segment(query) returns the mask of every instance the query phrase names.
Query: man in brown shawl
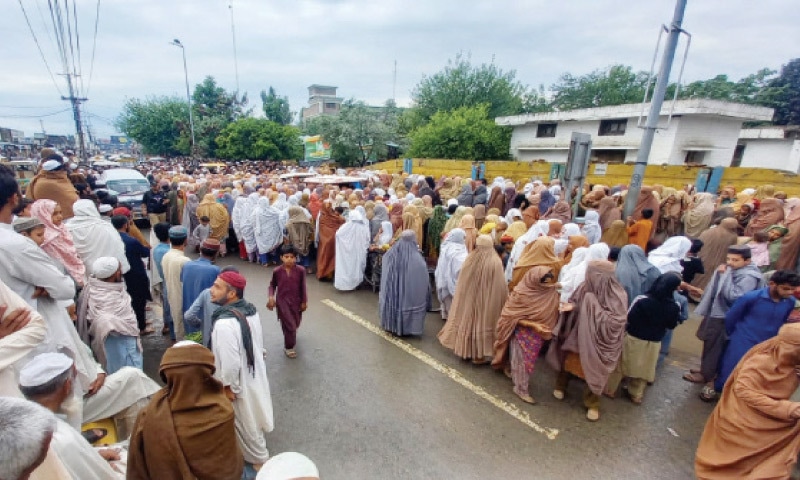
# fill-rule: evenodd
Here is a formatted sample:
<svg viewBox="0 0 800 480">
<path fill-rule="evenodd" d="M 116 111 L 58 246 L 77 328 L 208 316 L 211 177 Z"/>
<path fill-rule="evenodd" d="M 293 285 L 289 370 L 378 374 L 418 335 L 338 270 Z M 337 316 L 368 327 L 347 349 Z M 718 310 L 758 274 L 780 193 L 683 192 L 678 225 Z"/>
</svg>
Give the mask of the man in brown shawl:
<svg viewBox="0 0 800 480">
<path fill-rule="evenodd" d="M 139 413 L 130 441 L 127 474 L 128 480 L 179 480 L 193 478 L 200 480 L 234 480 L 240 478 L 243 470 L 243 458 L 237 442 L 234 425 L 234 411 L 230 400 L 226 397 L 222 384 L 213 377 L 215 369 L 214 355 L 206 347 L 185 340 L 166 350 L 162 358 L 159 373 L 166 386 L 154 395 L 149 405 Z"/>
<path fill-rule="evenodd" d="M 699 443 L 695 461 L 695 473 L 700 480 L 721 479 L 790 479 L 800 448 L 800 403 L 789 400 L 800 385 L 798 366 L 800 362 L 800 324 L 787 324 L 782 327 L 777 336 L 755 346 L 742 358 L 726 383 L 720 400 L 707 423 Z"/>
<path fill-rule="evenodd" d="M 486 357 L 491 357 L 494 352 L 494 339 L 496 322 L 500 315 L 508 294 L 502 262 L 494 249 L 494 243 L 489 235 L 480 235 L 477 240 L 475 249 L 468 255 L 459 274 L 456 290 L 448 317 L 448 321 L 438 335 L 440 343 L 445 347 L 454 351 L 457 356 L 465 359 L 472 358 L 474 365 L 487 363 Z"/>
<path fill-rule="evenodd" d="M 529 380 L 534 370 L 539 353 L 544 343 L 552 337 L 552 331 L 558 319 L 559 296 L 552 268 L 545 266 L 533 266 L 525 275 L 506 301 L 496 327 L 496 339 L 494 345 L 494 358 L 491 365 L 495 368 L 504 368 L 506 375 L 512 378 L 514 393 L 527 403 L 535 403 L 528 390 Z"/>
<path fill-rule="evenodd" d="M 553 331 L 554 338 L 547 355 L 547 361 L 559 374 L 553 394 L 559 400 L 563 399 L 570 379 L 574 376 L 584 379 L 587 385 L 584 390 L 583 403 L 588 410 L 586 419 L 596 422 L 599 418 L 600 397 L 621 355 L 627 320 L 627 295 L 623 287 L 616 279 L 614 265 L 607 260 L 593 260 L 588 263 L 585 281 L 574 292 L 569 303 L 562 305 L 561 309 L 564 313 Z"/>
<path fill-rule="evenodd" d="M 333 209 L 330 202 L 326 201 L 323 205 L 318 220 L 318 225 L 319 237 L 317 259 L 317 270 L 316 275 L 319 280 L 330 278 L 333 273 L 335 268 L 335 235 L 340 226 L 345 223 L 345 219 Z"/>
</svg>

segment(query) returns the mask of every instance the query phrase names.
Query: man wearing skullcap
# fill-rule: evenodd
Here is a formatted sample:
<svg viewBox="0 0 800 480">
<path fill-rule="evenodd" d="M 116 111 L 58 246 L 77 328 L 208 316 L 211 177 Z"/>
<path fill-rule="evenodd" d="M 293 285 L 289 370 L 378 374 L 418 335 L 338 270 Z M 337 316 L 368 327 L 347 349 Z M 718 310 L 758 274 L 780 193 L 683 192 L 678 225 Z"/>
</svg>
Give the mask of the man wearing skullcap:
<svg viewBox="0 0 800 480">
<path fill-rule="evenodd" d="M 26 398 L 55 413 L 60 413 L 63 404 L 73 396 L 73 384 L 76 374 L 74 363 L 69 357 L 61 353 L 51 352 L 37 355 L 20 370 L 19 379 L 19 387 Z M 56 417 L 56 427 L 52 437 L 51 447 L 71 476 L 76 479 L 100 480 L 125 478 L 124 469 L 119 465 L 112 466 L 110 462 L 120 459 L 119 450 L 113 449 L 95 450 L 80 433 L 61 418 Z"/>
<path fill-rule="evenodd" d="M 88 332 L 93 339 L 91 345 L 95 355 L 108 373 L 112 374 L 126 366 L 143 369 L 142 350 L 135 315 L 130 296 L 127 292 L 118 259 L 111 257 L 102 257 L 94 262 L 92 272 L 80 296 L 78 314 L 80 324 L 89 323 Z"/>
<path fill-rule="evenodd" d="M 63 158 L 59 155 L 52 152 L 42 165 L 42 169 L 31 181 L 26 190 L 26 197 L 33 200 L 48 199 L 55 201 L 61 206 L 64 219 L 70 219 L 73 215 L 73 204 L 80 198 L 74 186 L 68 177 L 68 173 L 63 163 Z"/>
<path fill-rule="evenodd" d="M 221 306 L 212 316 L 211 348 L 215 357 L 216 371 L 215 376 L 222 382 L 227 396 L 233 401 L 237 437 L 246 463 L 245 468 L 252 478 L 256 470 L 270 458 L 266 443 L 266 434 L 274 429 L 273 409 L 263 354 L 263 332 L 261 322 L 255 306 L 243 299 L 246 280 L 240 273 L 227 271 L 220 274 L 213 284 L 210 291 L 212 301 Z"/>
<path fill-rule="evenodd" d="M 284 452 L 273 457 L 264 465 L 257 475 L 256 480 L 319 480 L 319 472 L 315 464 L 305 455 L 295 452 Z"/>
<path fill-rule="evenodd" d="M 154 395 L 152 401 L 140 414 L 130 441 L 127 476 L 129 480 L 176 480 L 189 479 L 238 480 L 242 474 L 242 455 L 237 442 L 234 424 L 234 406 L 225 395 L 223 385 L 213 377 L 215 366 L 214 355 L 206 348 L 191 341 L 182 341 L 167 349 L 162 357 L 159 373 L 166 386 Z"/>
<path fill-rule="evenodd" d="M 170 250 L 162 257 L 161 267 L 169 305 L 173 328 L 171 335 L 173 341 L 179 341 L 184 339 L 185 333 L 183 318 L 183 288 L 181 280 L 181 276 L 184 265 L 191 260 L 184 253 L 188 237 L 188 230 L 182 226 L 174 226 L 169 229 L 169 239 L 171 246 Z"/>
<path fill-rule="evenodd" d="M 217 256 L 220 249 L 220 244 L 219 240 L 212 238 L 207 238 L 200 244 L 200 257 L 185 264 L 181 273 L 182 291 L 182 311 L 185 313 L 192 305 L 202 291 L 211 287 L 220 272 L 220 268 L 214 265 Z M 192 333 L 199 330 L 197 328 L 189 326 L 184 321 L 184 326 L 186 333 Z"/>
<path fill-rule="evenodd" d="M 150 257 L 150 249 L 128 234 L 129 226 L 132 222 L 125 215 L 117 215 L 112 218 L 112 224 L 119 233 L 120 237 L 124 244 L 126 257 L 130 266 L 129 271 L 124 274 L 125 284 L 132 303 L 133 310 L 135 313 L 140 335 L 150 335 L 154 330 L 146 325 L 146 303 L 151 300 L 149 281 L 144 263 L 142 259 Z"/>
</svg>

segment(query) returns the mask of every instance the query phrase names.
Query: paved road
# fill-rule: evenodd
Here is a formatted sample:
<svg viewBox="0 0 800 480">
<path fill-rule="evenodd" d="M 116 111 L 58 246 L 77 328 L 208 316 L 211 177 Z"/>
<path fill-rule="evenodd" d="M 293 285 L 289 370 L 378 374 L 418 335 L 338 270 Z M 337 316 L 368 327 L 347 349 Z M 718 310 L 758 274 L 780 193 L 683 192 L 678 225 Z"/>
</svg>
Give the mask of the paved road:
<svg viewBox="0 0 800 480">
<path fill-rule="evenodd" d="M 309 306 L 298 335 L 298 359 L 290 360 L 283 355 L 282 335 L 274 313 L 264 308 L 271 269 L 225 258 L 218 265 L 237 264 L 249 280 L 245 297 L 258 306 L 264 326 L 268 373 L 272 390 L 276 427 L 267 440 L 272 454 L 290 450 L 303 452 L 316 462 L 324 479 L 564 479 L 642 478 L 655 479 L 693 478 L 693 459 L 698 439 L 712 407 L 696 399 L 698 388 L 680 379 L 683 369 L 696 360 L 698 344 L 693 335 L 699 321 L 693 319 L 677 329 L 671 356 L 654 385 L 648 389 L 642 407 L 623 399 L 602 399 L 600 422 L 588 423 L 580 398 L 582 383 L 572 383 L 563 402 L 552 397 L 555 374 L 541 360 L 530 384 L 538 405 L 525 405 L 512 393 L 510 379 L 486 366 L 476 367 L 440 347 L 436 335 L 443 324 L 438 314 L 429 313 L 422 338 L 393 339 L 380 334 L 376 294 L 366 289 L 353 292 L 337 292 L 330 283 L 321 283 L 309 275 Z M 154 378 L 165 343 L 162 337 L 147 337 L 145 368 Z"/>
</svg>

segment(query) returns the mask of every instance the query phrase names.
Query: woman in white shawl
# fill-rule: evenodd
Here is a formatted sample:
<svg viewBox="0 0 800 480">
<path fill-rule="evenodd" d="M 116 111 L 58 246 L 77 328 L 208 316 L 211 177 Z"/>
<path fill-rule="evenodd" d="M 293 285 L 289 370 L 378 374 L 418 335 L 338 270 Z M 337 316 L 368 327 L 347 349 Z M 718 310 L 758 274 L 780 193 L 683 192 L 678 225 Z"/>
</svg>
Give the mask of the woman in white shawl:
<svg viewBox="0 0 800 480">
<path fill-rule="evenodd" d="M 274 257 L 273 251 L 282 244 L 284 237 L 282 229 L 279 220 L 279 212 L 269 204 L 269 199 L 265 197 L 261 197 L 258 201 L 258 205 L 253 213 L 255 238 L 259 254 L 259 261 L 263 266 L 273 262 L 277 263 L 277 258 Z"/>
<path fill-rule="evenodd" d="M 231 214 L 231 222 L 234 232 L 239 243 L 239 252 L 241 260 L 247 260 L 247 252 L 242 231 L 242 224 L 248 210 L 248 199 L 243 196 L 238 196 L 235 201 Z"/>
<path fill-rule="evenodd" d="M 94 261 L 102 257 L 114 257 L 120 261 L 123 273 L 127 273 L 131 269 L 125 254 L 124 245 L 119 234 L 110 223 L 102 219 L 93 201 L 88 199 L 77 200 L 73 206 L 74 216 L 65 222 L 71 234 L 77 252 L 86 267 L 86 272 L 90 272 Z"/>
<path fill-rule="evenodd" d="M 464 230 L 460 228 L 455 228 L 448 233 L 440 247 L 440 253 L 435 273 L 435 279 L 437 295 L 440 303 L 442 319 L 446 321 L 455 293 L 457 281 L 462 266 L 468 254 L 467 249 L 465 244 L 466 234 Z"/>
<path fill-rule="evenodd" d="M 356 289 L 364 279 L 364 272 L 366 267 L 368 250 L 371 243 L 369 227 L 365 217 L 357 210 L 352 210 L 347 221 L 335 233 L 335 258 L 334 287 L 338 290 L 348 291 Z"/>
<path fill-rule="evenodd" d="M 255 218 L 253 214 L 257 207 L 260 196 L 254 192 L 247 197 L 247 203 L 241 215 L 240 229 L 249 261 L 255 263 L 258 259 L 258 252 L 257 243 L 255 235 Z"/>
<path fill-rule="evenodd" d="M 592 210 L 586 212 L 584 218 L 583 233 L 589 241 L 590 245 L 598 243 L 602 235 L 602 230 L 599 221 L 599 212 Z"/>
<path fill-rule="evenodd" d="M 561 302 L 565 303 L 569 301 L 573 294 L 577 289 L 585 280 L 586 276 L 586 272 L 589 262 L 596 260 L 607 260 L 610 249 L 606 243 L 597 243 L 587 248 L 586 255 L 583 261 L 572 268 L 569 268 L 567 273 L 561 281 L 562 286 L 561 293 Z M 573 260 L 575 255 L 573 252 Z"/>
<path fill-rule="evenodd" d="M 393 231 L 393 227 L 390 221 L 386 220 L 381 222 L 378 230 L 373 240 L 373 243 L 379 246 L 390 245 L 393 239 L 394 232 Z"/>
<path fill-rule="evenodd" d="M 673 272 L 681 274 L 683 269 L 680 262 L 690 250 L 692 243 L 690 239 L 684 236 L 675 236 L 669 238 L 659 247 L 650 252 L 648 256 L 648 262 L 659 269 L 660 273 L 664 273 Z"/>
<path fill-rule="evenodd" d="M 541 236 L 547 235 L 549 228 L 549 223 L 545 220 L 539 220 L 529 228 L 527 232 L 518 238 L 513 247 L 508 259 L 505 272 L 505 277 L 507 282 L 511 281 L 513 275 L 513 271 L 526 246 L 534 241 Z"/>
<path fill-rule="evenodd" d="M 557 255 L 563 254 L 566 250 L 569 244 L 569 237 L 579 235 L 583 235 L 580 228 L 577 224 L 573 223 L 564 224 L 560 233 L 560 237 L 555 239 L 555 244 L 554 248 Z"/>
</svg>

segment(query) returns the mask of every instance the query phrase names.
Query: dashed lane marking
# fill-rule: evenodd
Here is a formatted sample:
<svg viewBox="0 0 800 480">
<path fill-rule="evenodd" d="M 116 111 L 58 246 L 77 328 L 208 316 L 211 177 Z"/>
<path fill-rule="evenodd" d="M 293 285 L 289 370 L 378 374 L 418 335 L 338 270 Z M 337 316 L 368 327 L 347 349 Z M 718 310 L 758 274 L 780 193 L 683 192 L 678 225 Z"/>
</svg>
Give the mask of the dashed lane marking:
<svg viewBox="0 0 800 480">
<path fill-rule="evenodd" d="M 404 341 L 386 332 L 374 324 L 329 299 L 323 299 L 322 303 L 376 335 L 382 338 L 446 376 L 455 382 L 537 432 L 542 434 L 552 441 L 560 434 L 558 429 L 543 426 L 534 421 L 529 414 L 515 405 L 502 400 L 464 377 L 459 371 L 440 362 L 429 355 Z"/>
</svg>

